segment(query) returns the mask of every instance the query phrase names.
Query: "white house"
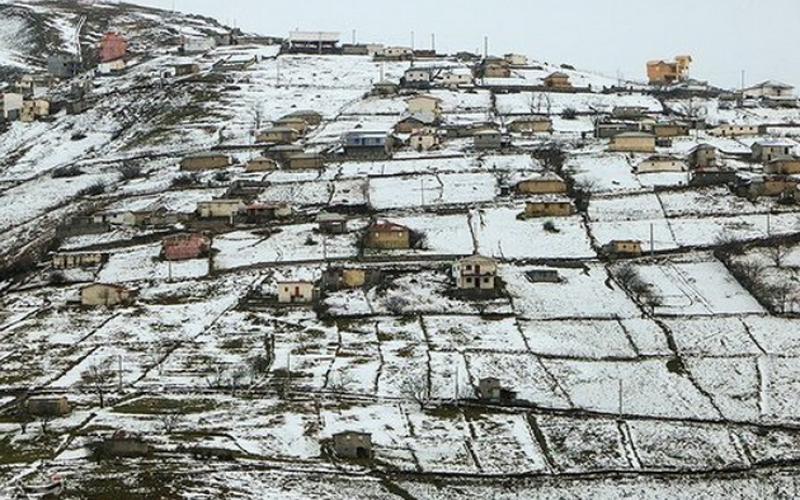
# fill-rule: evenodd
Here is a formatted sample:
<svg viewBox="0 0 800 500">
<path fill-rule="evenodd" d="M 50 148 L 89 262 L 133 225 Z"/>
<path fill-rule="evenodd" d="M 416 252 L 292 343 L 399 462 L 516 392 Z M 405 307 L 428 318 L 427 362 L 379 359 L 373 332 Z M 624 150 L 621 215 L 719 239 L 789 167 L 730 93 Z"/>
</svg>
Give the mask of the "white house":
<svg viewBox="0 0 800 500">
<path fill-rule="evenodd" d="M 427 95 L 418 95 L 407 100 L 407 112 L 412 115 L 423 114 L 432 114 L 437 117 L 442 113 L 441 104 L 441 99 Z"/>
<path fill-rule="evenodd" d="M 306 281 L 286 281 L 278 283 L 278 302 L 284 304 L 305 304 L 312 303 L 316 296 L 316 289 L 314 283 Z"/>
<path fill-rule="evenodd" d="M 497 263 L 494 259 L 478 255 L 474 255 L 462 259 L 456 262 L 453 266 L 453 275 L 458 289 L 467 290 L 475 289 L 484 290 L 491 290 L 495 288 L 495 284 L 498 268 Z"/>
<path fill-rule="evenodd" d="M 431 82 L 431 72 L 429 69 L 425 68 L 412 67 L 405 71 L 404 76 L 405 83 L 409 85 L 413 85 L 428 84 Z"/>
<path fill-rule="evenodd" d="M 10 114 L 16 111 L 17 113 L 21 112 L 23 105 L 24 99 L 22 93 L 3 93 L 3 110 L 4 118 L 8 119 Z"/>
<path fill-rule="evenodd" d="M 784 83 L 772 80 L 768 80 L 743 90 L 743 96 L 746 98 L 759 98 L 790 97 L 794 95 L 794 87 Z"/>
</svg>

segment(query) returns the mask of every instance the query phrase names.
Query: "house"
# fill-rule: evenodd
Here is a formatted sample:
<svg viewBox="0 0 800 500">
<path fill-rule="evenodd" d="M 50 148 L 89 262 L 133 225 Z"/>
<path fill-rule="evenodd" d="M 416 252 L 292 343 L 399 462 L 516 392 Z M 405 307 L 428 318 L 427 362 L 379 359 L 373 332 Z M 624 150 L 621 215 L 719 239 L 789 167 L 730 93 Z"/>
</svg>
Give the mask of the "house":
<svg viewBox="0 0 800 500">
<path fill-rule="evenodd" d="M 603 247 L 603 249 L 607 254 L 615 256 L 638 256 L 642 255 L 642 245 L 640 241 L 632 240 L 613 240 Z"/>
<path fill-rule="evenodd" d="M 246 164 L 245 169 L 246 172 L 260 172 L 278 170 L 278 163 L 275 159 L 267 158 L 262 156 L 251 160 Z"/>
<path fill-rule="evenodd" d="M 246 221 L 251 224 L 258 224 L 270 221 L 279 218 L 290 217 L 292 214 L 292 209 L 290 205 L 286 203 L 265 203 L 255 202 L 245 206 L 240 212 L 244 216 Z"/>
<path fill-rule="evenodd" d="M 642 161 L 635 167 L 635 171 L 640 174 L 646 173 L 669 172 L 682 172 L 687 170 L 687 164 L 681 159 L 673 156 L 665 155 L 654 155 Z"/>
<path fill-rule="evenodd" d="M 419 113 L 417 114 L 408 116 L 399 121 L 395 126 L 394 131 L 398 134 L 410 134 L 427 127 L 430 127 L 436 124 L 438 120 L 434 114 L 430 113 Z"/>
<path fill-rule="evenodd" d="M 313 282 L 305 281 L 286 281 L 277 283 L 278 291 L 278 302 L 282 304 L 309 304 L 315 301 L 317 297 L 317 290 Z"/>
<path fill-rule="evenodd" d="M 94 267 L 102 264 L 106 262 L 109 254 L 101 252 L 64 252 L 55 254 L 52 259 L 52 265 L 54 269 L 66 269 L 88 267 Z"/>
<path fill-rule="evenodd" d="M 400 61 L 409 61 L 414 59 L 414 50 L 408 47 L 396 47 L 387 47 L 375 55 L 376 59 Z"/>
<path fill-rule="evenodd" d="M 190 260 L 206 256 L 211 248 L 211 239 L 208 235 L 201 233 L 187 233 L 167 236 L 162 241 L 162 255 L 165 260 L 172 261 Z"/>
<path fill-rule="evenodd" d="M 573 215 L 575 212 L 572 202 L 559 200 L 557 201 L 531 201 L 527 202 L 523 213 L 525 218 L 556 217 L 561 217 Z"/>
<path fill-rule="evenodd" d="M 768 80 L 743 90 L 742 94 L 744 98 L 752 98 L 756 99 L 765 98 L 775 98 L 794 97 L 794 86 L 773 80 Z"/>
<path fill-rule="evenodd" d="M 511 78 L 511 70 L 510 65 L 506 60 L 492 57 L 483 59 L 477 70 L 478 75 L 482 78 Z"/>
<path fill-rule="evenodd" d="M 202 201 L 197 204 L 197 212 L 199 217 L 204 218 L 223 218 L 232 219 L 241 210 L 245 208 L 245 202 L 241 199 L 216 199 L 208 201 Z"/>
<path fill-rule="evenodd" d="M 309 31 L 290 31 L 289 35 L 286 41 L 285 46 L 288 52 L 293 53 L 318 54 L 333 54 L 337 52 L 337 46 L 341 35 L 337 32 Z"/>
<path fill-rule="evenodd" d="M 58 78 L 48 74 L 25 74 L 11 87 L 17 92 L 22 94 L 26 97 L 31 97 L 36 98 L 46 96 L 52 87 L 58 83 Z"/>
<path fill-rule="evenodd" d="M 96 283 L 86 286 L 80 290 L 81 304 L 85 306 L 104 306 L 109 307 L 119 305 L 126 305 L 132 302 L 135 295 L 134 291 L 123 286 L 112 284 Z"/>
<path fill-rule="evenodd" d="M 224 154 L 215 152 L 199 152 L 187 156 L 182 159 L 180 165 L 181 170 L 193 172 L 218 169 L 226 168 L 230 166 L 232 162 L 230 157 Z"/>
<path fill-rule="evenodd" d="M 712 168 L 716 166 L 718 153 L 717 148 L 709 144 L 699 144 L 690 150 L 688 157 L 689 166 L 693 169 L 701 169 Z"/>
<path fill-rule="evenodd" d="M 10 121 L 14 115 L 18 118 L 23 106 L 24 100 L 23 94 L 7 92 L 3 94 L 3 118 Z"/>
<path fill-rule="evenodd" d="M 298 117 L 290 117 L 286 116 L 274 121 L 272 125 L 276 128 L 282 128 L 284 127 L 293 129 L 301 136 L 306 134 L 311 125 L 302 118 Z"/>
<path fill-rule="evenodd" d="M 510 66 L 515 67 L 523 67 L 528 65 L 528 59 L 525 55 L 509 53 L 504 55 L 504 59 Z"/>
<path fill-rule="evenodd" d="M 269 145 L 263 155 L 266 158 L 273 159 L 280 162 L 286 161 L 291 156 L 297 154 L 305 153 L 303 146 L 296 144 L 289 144 L 287 145 Z"/>
<path fill-rule="evenodd" d="M 36 99 L 32 100 L 24 100 L 19 117 L 20 121 L 30 123 L 41 117 L 48 116 L 50 112 L 50 105 L 49 101 L 42 99 Z"/>
<path fill-rule="evenodd" d="M 407 111 L 410 115 L 423 114 L 432 115 L 436 117 L 440 116 L 442 112 L 441 103 L 442 102 L 439 98 L 427 95 L 418 95 L 407 100 Z"/>
<path fill-rule="evenodd" d="M 732 170 L 725 170 L 718 167 L 711 167 L 709 168 L 694 170 L 689 182 L 689 186 L 698 187 L 716 186 L 720 185 L 724 186 L 733 184 L 737 182 L 738 178 L 736 171 Z"/>
<path fill-rule="evenodd" d="M 212 50 L 217 46 L 216 40 L 212 37 L 184 37 L 181 44 L 180 51 L 183 54 L 201 54 Z"/>
<path fill-rule="evenodd" d="M 751 146 L 752 158 L 755 162 L 768 163 L 775 159 L 791 158 L 794 147 L 794 143 L 778 140 L 772 140 L 768 141 L 757 141 Z"/>
<path fill-rule="evenodd" d="M 792 177 L 782 176 L 758 176 L 740 180 L 735 187 L 735 194 L 752 199 L 760 197 L 778 197 L 783 198 L 796 196 L 800 180 Z"/>
<path fill-rule="evenodd" d="M 649 61 L 647 64 L 647 75 L 651 85 L 665 85 L 672 84 L 684 81 L 688 78 L 690 68 L 692 61 L 692 57 L 688 55 L 676 56 L 673 62 L 669 62 L 662 60 Z"/>
<path fill-rule="evenodd" d="M 342 54 L 347 55 L 361 55 L 373 57 L 380 53 L 384 48 L 384 44 L 370 43 L 360 43 L 356 44 L 341 44 Z"/>
<path fill-rule="evenodd" d="M 487 129 L 476 131 L 473 135 L 473 147 L 478 150 L 495 150 L 500 149 L 509 145 L 509 139 L 497 130 Z"/>
<path fill-rule="evenodd" d="M 371 433 L 348 431 L 336 433 L 332 437 L 334 454 L 338 457 L 347 459 L 368 460 L 373 457 L 373 451 Z"/>
<path fill-rule="evenodd" d="M 612 110 L 612 117 L 619 119 L 638 119 L 643 117 L 647 115 L 648 108 L 644 106 L 615 106 Z"/>
<path fill-rule="evenodd" d="M 657 137 L 674 137 L 685 136 L 689 134 L 689 126 L 685 124 L 676 122 L 659 122 L 652 125 L 652 133 Z"/>
<path fill-rule="evenodd" d="M 639 132 L 626 132 L 615 135 L 611 139 L 609 150 L 615 152 L 636 152 L 651 153 L 655 152 L 655 136 L 651 134 Z"/>
<path fill-rule="evenodd" d="M 402 82 L 405 86 L 414 87 L 425 87 L 429 86 L 432 80 L 432 73 L 430 68 L 411 67 L 405 71 Z"/>
<path fill-rule="evenodd" d="M 630 132 L 640 132 L 640 125 L 635 122 L 619 122 L 597 121 L 595 124 L 594 136 L 598 138 L 611 138 L 619 134 Z"/>
<path fill-rule="evenodd" d="M 431 127 L 426 127 L 412 133 L 409 139 L 409 144 L 410 148 L 418 152 L 427 151 L 438 147 L 441 143 L 440 137 L 436 129 Z"/>
<path fill-rule="evenodd" d="M 65 396 L 59 396 L 57 397 L 31 397 L 24 402 L 24 407 L 28 415 L 35 417 L 60 417 L 71 413 L 71 406 L 68 400 Z"/>
<path fill-rule="evenodd" d="M 571 89 L 572 85 L 567 74 L 562 72 L 555 72 L 544 78 L 543 83 L 546 88 L 551 89 Z"/>
<path fill-rule="evenodd" d="M 261 143 L 284 144 L 289 144 L 295 142 L 301 135 L 295 128 L 282 126 L 268 128 L 258 133 L 256 140 L 256 142 Z"/>
<path fill-rule="evenodd" d="M 323 156 L 317 153 L 305 152 L 289 155 L 283 162 L 283 168 L 293 170 L 306 169 L 322 169 L 325 165 L 325 160 Z"/>
<path fill-rule="evenodd" d="M 455 68 L 451 68 L 442 71 L 435 76 L 434 83 L 446 87 L 453 88 L 473 84 L 473 74 L 470 70 L 461 71 Z"/>
<path fill-rule="evenodd" d="M 764 171 L 769 174 L 792 175 L 800 174 L 800 157 L 792 156 L 791 157 L 779 158 L 774 159 L 766 164 Z"/>
<path fill-rule="evenodd" d="M 310 110 L 297 110 L 282 117 L 282 119 L 300 119 L 306 122 L 310 126 L 315 127 L 320 125 L 322 121 L 322 115 L 316 111 Z"/>
<path fill-rule="evenodd" d="M 553 133 L 553 123 L 551 118 L 546 116 L 529 116 L 525 117 L 516 118 L 508 124 L 507 128 L 511 132 L 519 133 L 525 135 L 529 135 L 539 133 Z"/>
<path fill-rule="evenodd" d="M 462 259 L 456 262 L 453 266 L 453 276 L 455 280 L 457 289 L 462 290 L 495 290 L 496 279 L 498 268 L 497 262 L 491 258 L 478 255 L 474 255 Z"/>
<path fill-rule="evenodd" d="M 374 269 L 354 268 L 330 268 L 322 273 L 321 281 L 325 290 L 337 291 L 343 289 L 354 289 L 363 287 L 370 283 L 377 283 L 380 279 L 380 271 Z"/>
<path fill-rule="evenodd" d="M 388 80 L 381 80 L 373 85 L 372 89 L 371 94 L 375 96 L 388 96 L 395 95 L 399 92 L 400 86 L 397 84 Z"/>
<path fill-rule="evenodd" d="M 347 218 L 341 214 L 326 212 L 322 212 L 317 216 L 316 220 L 318 224 L 318 229 L 320 233 L 327 234 L 343 234 L 347 232 Z"/>
<path fill-rule="evenodd" d="M 184 63 L 173 65 L 173 69 L 176 77 L 180 77 L 185 76 L 196 74 L 200 72 L 200 68 L 199 64 L 195 63 Z"/>
<path fill-rule="evenodd" d="M 345 154 L 352 156 L 385 157 L 391 154 L 392 148 L 392 141 L 391 137 L 387 132 L 373 131 L 351 131 L 342 135 L 342 143 Z"/>
<path fill-rule="evenodd" d="M 536 269 L 525 272 L 526 279 L 533 283 L 561 283 L 561 278 L 557 270 L 553 269 Z"/>
<path fill-rule="evenodd" d="M 115 73 L 119 73 L 125 70 L 127 66 L 126 60 L 122 59 L 117 59 L 112 61 L 107 62 L 99 63 L 97 67 L 97 74 L 103 75 L 107 75 Z"/>
<path fill-rule="evenodd" d="M 81 64 L 77 57 L 73 55 L 50 55 L 47 59 L 47 70 L 49 75 L 62 79 L 68 79 L 74 77 L 80 72 Z"/>
<path fill-rule="evenodd" d="M 99 45 L 99 59 L 100 63 L 105 63 L 123 58 L 127 55 L 128 43 L 126 39 L 118 33 L 110 32 L 104 34 Z"/>
<path fill-rule="evenodd" d="M 492 377 L 486 377 L 479 380 L 478 393 L 478 397 L 482 400 L 502 403 L 506 403 L 514 401 L 517 395 L 515 391 L 503 387 L 499 379 Z"/>
<path fill-rule="evenodd" d="M 711 136 L 722 137 L 732 137 L 755 136 L 760 135 L 766 132 L 766 127 L 758 125 L 721 124 L 707 131 Z"/>
<path fill-rule="evenodd" d="M 555 174 L 543 175 L 526 179 L 521 181 L 516 184 L 516 191 L 521 194 L 563 194 L 567 192 L 567 183 Z"/>
<path fill-rule="evenodd" d="M 366 248 L 377 249 L 409 249 L 411 245 L 411 233 L 410 229 L 404 226 L 384 221 L 375 221 L 367 228 L 364 240 L 364 244 Z"/>
</svg>

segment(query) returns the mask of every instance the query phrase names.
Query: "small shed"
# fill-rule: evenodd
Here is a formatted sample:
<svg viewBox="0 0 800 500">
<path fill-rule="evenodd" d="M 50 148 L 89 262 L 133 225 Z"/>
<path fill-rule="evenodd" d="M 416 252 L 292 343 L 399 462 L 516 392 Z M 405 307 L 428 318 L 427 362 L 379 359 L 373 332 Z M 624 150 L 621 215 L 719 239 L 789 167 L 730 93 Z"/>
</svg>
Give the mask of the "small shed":
<svg viewBox="0 0 800 500">
<path fill-rule="evenodd" d="M 85 306 L 104 306 L 109 307 L 130 304 L 135 296 L 135 291 L 120 285 L 113 284 L 95 283 L 82 288 L 80 292 L 81 300 L 81 304 Z"/>
<path fill-rule="evenodd" d="M 28 399 L 25 403 L 25 409 L 29 415 L 36 417 L 60 417 L 71 413 L 71 406 L 68 400 L 65 396 L 55 396 L 53 397 L 33 397 Z"/>
<path fill-rule="evenodd" d="M 285 281 L 278 283 L 278 302 L 282 304 L 309 304 L 314 302 L 317 297 L 317 290 L 313 282 L 305 281 Z"/>
<path fill-rule="evenodd" d="M 479 380 L 478 395 L 480 400 L 502 403 L 506 403 L 514 401 L 517 395 L 515 391 L 505 388 L 497 377 L 486 377 Z"/>
<path fill-rule="evenodd" d="M 342 458 L 368 460 L 373 457 L 373 448 L 371 434 L 365 432 L 345 431 L 332 435 L 333 446 L 333 450 L 336 456 Z"/>
<path fill-rule="evenodd" d="M 346 217 L 340 214 L 326 212 L 322 212 L 317 217 L 318 228 L 321 233 L 328 234 L 343 234 L 347 232 L 347 221 Z"/>
</svg>

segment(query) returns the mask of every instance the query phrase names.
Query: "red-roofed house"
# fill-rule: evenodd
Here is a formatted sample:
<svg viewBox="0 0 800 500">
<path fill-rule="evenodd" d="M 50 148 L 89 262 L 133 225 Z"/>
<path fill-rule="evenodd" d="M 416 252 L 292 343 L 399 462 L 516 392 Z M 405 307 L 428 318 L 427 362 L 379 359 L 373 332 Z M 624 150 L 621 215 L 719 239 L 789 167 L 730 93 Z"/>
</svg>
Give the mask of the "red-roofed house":
<svg viewBox="0 0 800 500">
<path fill-rule="evenodd" d="M 127 40 L 117 33 L 109 32 L 104 35 L 100 42 L 100 62 L 104 63 L 117 60 L 125 57 L 127 52 L 128 44 Z"/>
<path fill-rule="evenodd" d="M 162 241 L 162 247 L 163 255 L 166 260 L 175 261 L 195 259 L 206 255 L 211 246 L 211 239 L 203 233 L 185 233 L 166 237 Z"/>
</svg>

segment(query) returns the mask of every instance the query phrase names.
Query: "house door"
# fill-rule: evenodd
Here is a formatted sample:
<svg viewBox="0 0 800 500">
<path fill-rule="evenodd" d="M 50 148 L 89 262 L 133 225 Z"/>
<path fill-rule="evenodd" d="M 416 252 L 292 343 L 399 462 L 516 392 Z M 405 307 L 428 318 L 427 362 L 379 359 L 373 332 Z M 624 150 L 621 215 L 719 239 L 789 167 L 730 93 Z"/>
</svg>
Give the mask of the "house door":
<svg viewBox="0 0 800 500">
<path fill-rule="evenodd" d="M 359 447 L 357 448 L 356 449 L 356 454 L 358 459 L 368 459 L 369 457 L 369 453 L 367 449 L 363 447 Z"/>
<path fill-rule="evenodd" d="M 300 290 L 299 286 L 295 286 L 295 288 L 293 296 L 293 300 L 298 300 L 300 297 Z"/>
</svg>

